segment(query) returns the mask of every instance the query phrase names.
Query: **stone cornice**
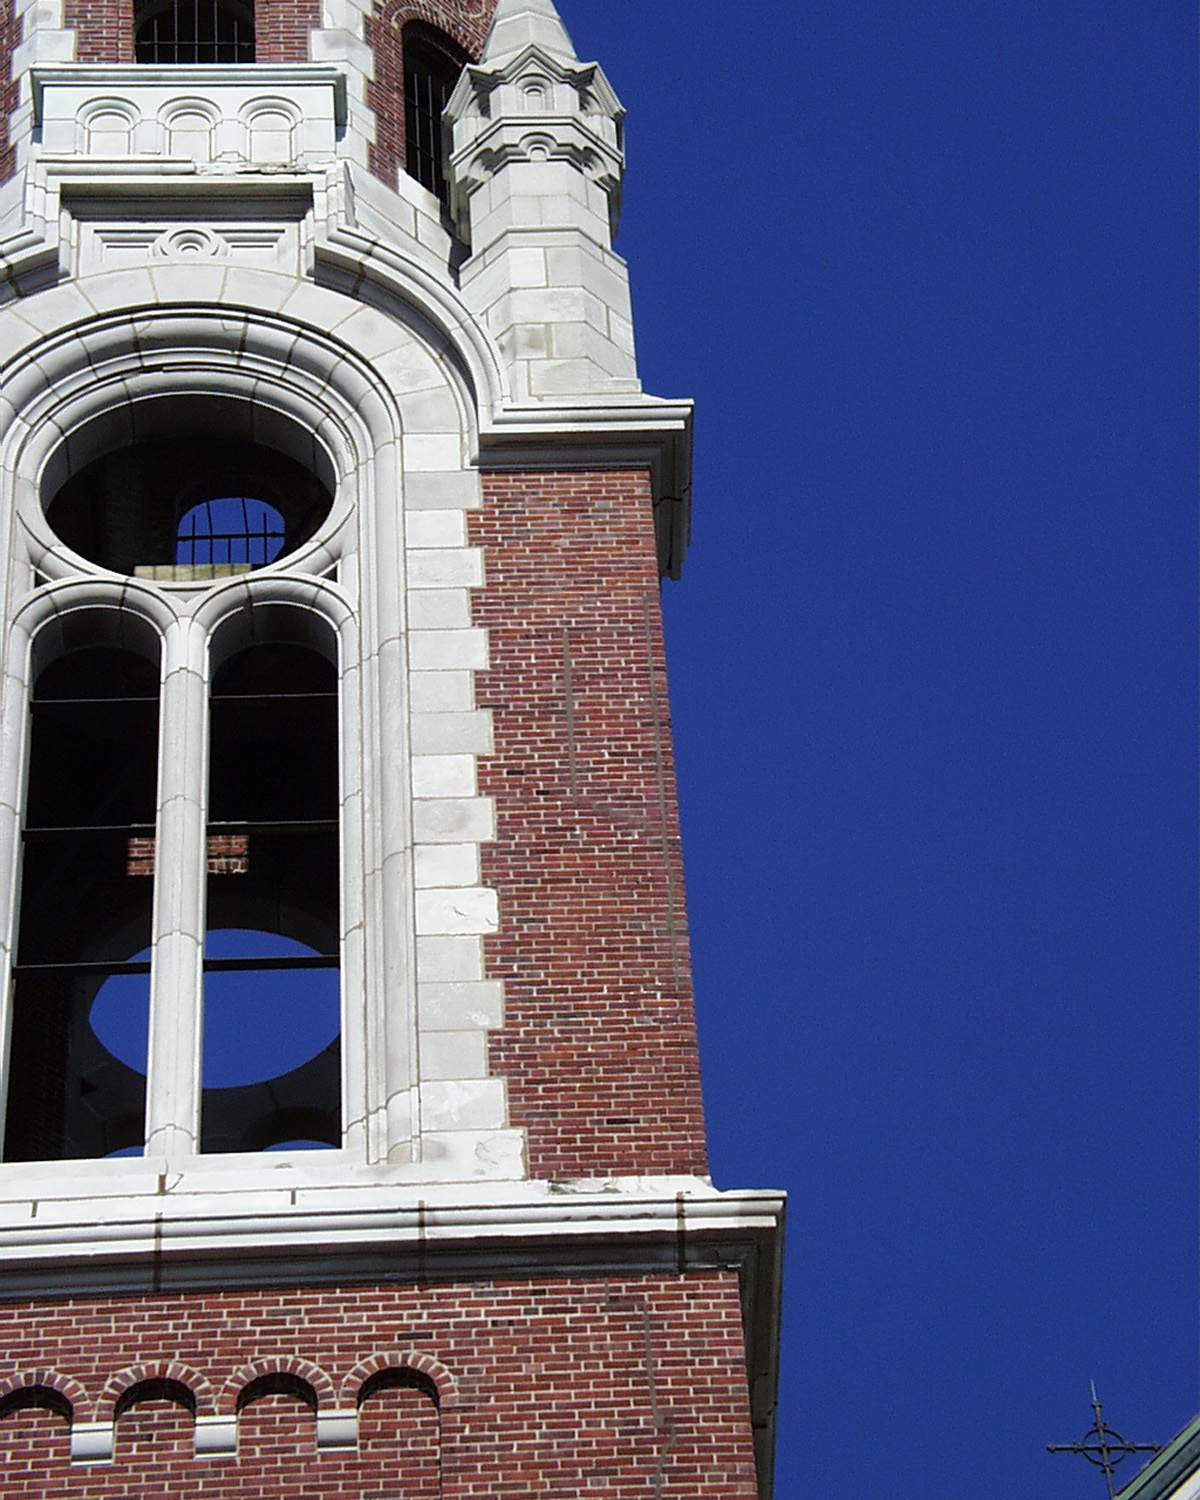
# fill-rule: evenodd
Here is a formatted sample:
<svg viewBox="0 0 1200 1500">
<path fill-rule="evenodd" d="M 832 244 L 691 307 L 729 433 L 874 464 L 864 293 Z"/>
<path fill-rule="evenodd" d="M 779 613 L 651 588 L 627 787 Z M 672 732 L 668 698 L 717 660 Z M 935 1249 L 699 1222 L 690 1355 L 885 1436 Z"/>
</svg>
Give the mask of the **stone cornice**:
<svg viewBox="0 0 1200 1500">
<path fill-rule="evenodd" d="M 294 1268 L 314 1256 L 328 1275 L 330 1259 L 382 1260 L 395 1273 L 436 1252 L 446 1265 L 453 1253 L 465 1265 L 473 1249 L 488 1248 L 487 1264 L 495 1266 L 494 1247 L 507 1244 L 510 1264 L 538 1270 L 562 1256 L 573 1270 L 580 1264 L 721 1265 L 776 1233 L 782 1224 L 784 1195 L 765 1191 L 718 1192 L 697 1179 L 614 1179 L 606 1184 L 528 1183 L 408 1186 L 387 1182 L 387 1168 L 324 1181 L 299 1169 L 256 1173 L 253 1186 L 242 1173 L 156 1176 L 149 1158 L 140 1193 L 114 1175 L 106 1192 L 86 1193 L 83 1181 L 55 1192 L 49 1167 L 18 1196 L 18 1182 L 9 1182 L 0 1211 L 0 1262 L 5 1268 L 3 1294 L 28 1296 L 36 1283 L 50 1293 L 58 1275 L 69 1270 L 72 1290 L 96 1275 L 103 1287 L 143 1283 L 146 1270 L 180 1285 L 208 1279 L 204 1267 L 213 1255 L 235 1256 L 248 1279 L 309 1278 Z"/>
</svg>

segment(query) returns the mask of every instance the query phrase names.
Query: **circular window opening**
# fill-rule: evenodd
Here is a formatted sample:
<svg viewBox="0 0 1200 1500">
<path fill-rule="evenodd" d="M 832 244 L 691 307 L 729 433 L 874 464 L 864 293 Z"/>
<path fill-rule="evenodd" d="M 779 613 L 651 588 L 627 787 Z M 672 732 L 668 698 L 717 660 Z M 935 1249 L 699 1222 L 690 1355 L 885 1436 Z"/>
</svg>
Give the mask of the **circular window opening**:
<svg viewBox="0 0 1200 1500">
<path fill-rule="evenodd" d="M 332 509 L 333 472 L 327 455 L 299 425 L 273 412 L 262 413 L 250 404 L 202 397 L 183 397 L 138 403 L 95 420 L 55 452 L 42 482 L 46 518 L 57 536 L 76 553 L 115 572 L 167 582 L 198 583 L 252 571 L 293 553 L 312 537 Z"/>
<path fill-rule="evenodd" d="M 271 1080 L 296 1069 L 335 1043 L 340 1029 L 339 979 L 336 969 L 224 972 L 205 975 L 204 1087 L 228 1088 Z M 140 975 L 114 975 L 105 980 L 97 992 L 89 1013 L 91 1028 L 102 1045 L 125 1066 L 142 1076 L 146 1072 L 148 1047 L 148 978 Z M 235 929 L 217 929 L 207 933 L 206 956 L 221 958 L 313 956 L 313 948 L 277 934 Z M 135 962 L 149 961 L 152 951 L 148 947 L 133 956 Z"/>
</svg>

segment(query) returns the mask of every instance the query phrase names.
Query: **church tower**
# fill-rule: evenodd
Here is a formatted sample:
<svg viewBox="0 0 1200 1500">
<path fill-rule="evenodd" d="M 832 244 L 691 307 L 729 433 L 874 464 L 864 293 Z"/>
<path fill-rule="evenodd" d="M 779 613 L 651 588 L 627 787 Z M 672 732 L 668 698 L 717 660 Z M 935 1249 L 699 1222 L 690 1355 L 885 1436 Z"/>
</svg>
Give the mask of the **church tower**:
<svg viewBox="0 0 1200 1500">
<path fill-rule="evenodd" d="M 624 171 L 623 108 L 599 65 L 580 60 L 551 0 L 2 0 L 0 140 L 0 941 L 4 946 L 0 1008 L 0 1484 L 8 1497 L 279 1497 L 283 1500 L 600 1500 L 770 1496 L 783 1199 L 777 1193 L 715 1190 L 707 1173 L 658 591 L 681 567 L 688 529 L 691 406 L 644 394 L 637 375 L 627 269 L 613 248 Z"/>
</svg>

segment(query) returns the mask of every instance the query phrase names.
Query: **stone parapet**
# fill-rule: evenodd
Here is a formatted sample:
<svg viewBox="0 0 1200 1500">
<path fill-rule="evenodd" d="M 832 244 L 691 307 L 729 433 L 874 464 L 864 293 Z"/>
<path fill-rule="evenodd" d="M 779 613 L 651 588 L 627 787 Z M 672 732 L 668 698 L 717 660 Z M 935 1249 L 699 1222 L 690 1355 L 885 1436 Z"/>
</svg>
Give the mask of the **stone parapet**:
<svg viewBox="0 0 1200 1500">
<path fill-rule="evenodd" d="M 199 163 L 221 162 L 290 167 L 332 159 L 338 152 L 338 131 L 345 121 L 345 81 L 341 70 L 328 65 L 178 66 L 71 64 L 33 69 L 32 82 L 39 143 L 34 152 L 82 158 L 159 157 Z"/>
</svg>

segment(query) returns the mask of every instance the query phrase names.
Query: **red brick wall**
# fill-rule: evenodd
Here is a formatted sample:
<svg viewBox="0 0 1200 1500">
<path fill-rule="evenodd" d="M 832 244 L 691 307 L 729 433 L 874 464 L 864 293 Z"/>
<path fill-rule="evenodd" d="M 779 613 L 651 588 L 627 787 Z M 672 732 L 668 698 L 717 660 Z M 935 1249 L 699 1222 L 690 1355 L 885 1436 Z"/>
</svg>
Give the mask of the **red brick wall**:
<svg viewBox="0 0 1200 1500">
<path fill-rule="evenodd" d="M 483 508 L 471 516 L 472 542 L 483 547 L 486 587 L 475 595 L 475 620 L 489 631 L 491 671 L 477 675 L 478 703 L 493 710 L 497 753 L 481 762 L 481 790 L 497 801 L 498 840 L 484 847 L 483 881 L 500 893 L 500 932 L 486 941 L 487 973 L 505 982 L 505 1027 L 491 1036 L 492 1072 L 507 1077 L 512 1121 L 528 1131 L 532 1175 L 551 1178 L 621 1174 L 705 1173 L 706 1160 L 649 475 L 637 472 L 485 475 Z"/>
<path fill-rule="evenodd" d="M 537 1500 L 542 1497 L 607 1500 L 751 1500 L 756 1495 L 737 1280 L 733 1274 L 695 1274 L 400 1287 L 343 1287 L 13 1304 L 0 1307 L 0 1392 L 17 1390 L 0 1401 L 0 1468 L 6 1500 L 144 1500 L 252 1497 L 256 1500 Z M 118 1413 L 113 1465 L 69 1464 L 67 1407 L 78 1422 Z M 241 1392 L 237 1458 L 194 1458 L 193 1413 L 232 1412 Z M 315 1450 L 315 1410 L 354 1404 L 363 1393 L 358 1450 Z M 429 1371 L 396 1384 L 379 1372 L 413 1351 Z"/>
<path fill-rule="evenodd" d="M 375 72 L 367 88 L 367 105 L 375 114 L 375 139 L 370 148 L 369 163 L 371 172 L 392 187 L 405 160 L 404 76 L 401 33 L 406 22 L 418 19 L 441 30 L 473 58 L 479 55 L 497 0 L 386 0 L 373 11 L 366 22 L 366 39 L 374 54 Z"/>
<path fill-rule="evenodd" d="M 15 171 L 15 151 L 10 142 L 10 115 L 19 103 L 19 87 L 12 77 L 12 62 L 13 52 L 20 39 L 19 28 L 15 13 L 15 0 L 0 0 L 0 87 L 0 182 L 7 181 Z"/>
<path fill-rule="evenodd" d="M 312 30 L 321 27 L 321 0 L 256 0 L 255 9 L 256 31 L 256 60 L 260 62 L 304 62 L 310 59 L 309 37 Z"/>
<path fill-rule="evenodd" d="M 64 0 L 64 26 L 76 32 L 76 60 L 83 62 L 130 63 L 134 61 L 133 40 L 133 6 L 130 0 Z"/>
</svg>

